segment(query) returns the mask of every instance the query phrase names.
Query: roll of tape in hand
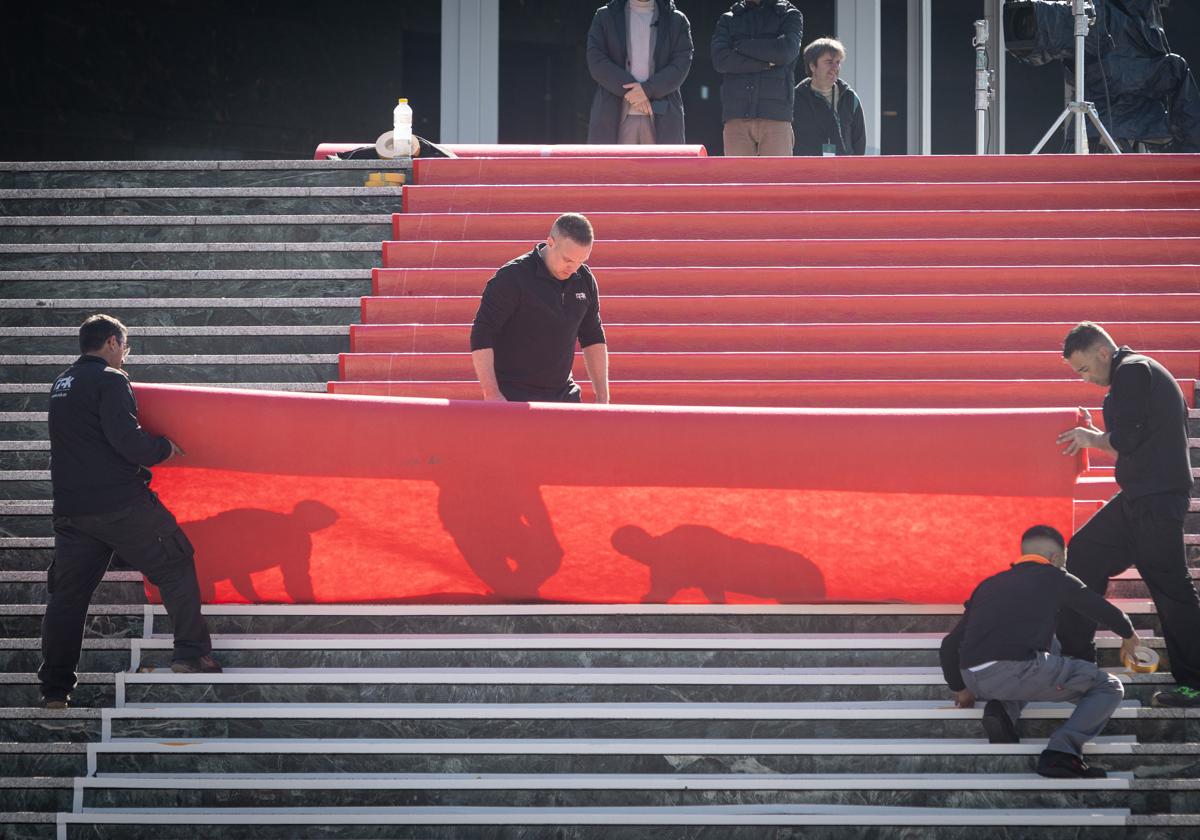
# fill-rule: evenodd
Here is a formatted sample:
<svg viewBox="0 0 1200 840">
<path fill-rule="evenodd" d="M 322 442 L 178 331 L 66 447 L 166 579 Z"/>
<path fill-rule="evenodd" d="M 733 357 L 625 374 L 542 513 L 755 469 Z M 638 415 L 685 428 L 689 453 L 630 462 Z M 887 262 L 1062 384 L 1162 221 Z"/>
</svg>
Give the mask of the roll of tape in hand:
<svg viewBox="0 0 1200 840">
<path fill-rule="evenodd" d="M 1125 658 L 1124 663 L 1129 670 L 1136 673 L 1154 673 L 1159 666 L 1160 658 L 1156 651 L 1147 647 L 1140 646 L 1134 649 L 1132 657 Z"/>
</svg>

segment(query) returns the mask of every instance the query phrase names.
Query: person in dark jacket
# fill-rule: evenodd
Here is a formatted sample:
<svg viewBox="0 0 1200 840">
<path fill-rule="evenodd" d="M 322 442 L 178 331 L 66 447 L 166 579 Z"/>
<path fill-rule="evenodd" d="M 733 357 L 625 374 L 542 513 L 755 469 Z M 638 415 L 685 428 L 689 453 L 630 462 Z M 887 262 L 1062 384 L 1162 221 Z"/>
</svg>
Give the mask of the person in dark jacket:
<svg viewBox="0 0 1200 840">
<path fill-rule="evenodd" d="M 788 0 L 739 0 L 718 20 L 711 45 L 713 66 L 723 77 L 721 88 L 724 152 L 727 156 L 790 156 L 794 145 L 793 112 L 795 78 L 794 67 L 799 57 L 803 34 L 803 15 Z"/>
<path fill-rule="evenodd" d="M 47 575 L 49 597 L 42 625 L 42 663 L 38 673 L 44 706 L 65 709 L 75 686 L 86 614 L 93 593 L 115 555 L 158 587 L 174 626 L 173 672 L 218 672 L 201 604 L 191 545 L 175 519 L 149 488 L 151 475 L 148 467 L 184 453 L 171 439 L 150 435 L 139 426 L 136 402 L 123 366 L 130 350 L 125 325 L 108 315 L 93 315 L 79 329 L 80 358 L 54 381 L 50 391 L 49 424 L 55 556 Z"/>
<path fill-rule="evenodd" d="M 1089 447 L 1116 456 L 1115 477 L 1120 490 L 1071 538 L 1068 569 L 1097 593 L 1104 594 L 1110 578 L 1136 565 L 1156 606 L 1176 687 L 1153 695 L 1153 706 L 1200 707 L 1200 600 L 1188 569 L 1183 534 L 1193 481 L 1188 442 L 1188 409 L 1181 390 L 1173 375 L 1159 363 L 1124 346 L 1118 347 L 1109 334 L 1095 323 L 1083 322 L 1071 330 L 1064 341 L 1063 358 L 1085 382 L 1110 388 L 1103 402 L 1104 432 L 1095 427 L 1086 411 L 1085 424 L 1064 432 L 1058 439 L 1067 456 Z M 1058 636 L 1066 654 L 1094 661 L 1094 623 L 1084 618 L 1065 614 L 1059 621 Z"/>
<path fill-rule="evenodd" d="M 844 46 L 836 39 L 822 38 L 811 42 L 804 50 L 803 61 L 810 75 L 796 87 L 794 130 L 796 155 L 864 155 L 866 146 L 865 121 L 860 101 L 851 87 L 838 77 L 846 54 Z"/>
<path fill-rule="evenodd" d="M 1082 746 L 1101 732 L 1124 696 L 1121 682 L 1091 662 L 1060 656 L 1053 637 L 1056 617 L 1061 612 L 1081 613 L 1104 624 L 1122 637 L 1121 660 L 1131 660 L 1139 639 L 1127 615 L 1065 571 L 1065 545 L 1061 532 L 1041 524 L 1027 530 L 1021 538 L 1021 557 L 1007 570 L 981 581 L 966 603 L 964 615 L 943 641 L 940 652 L 942 671 L 960 709 L 973 707 L 976 699 L 988 700 L 981 718 L 990 743 L 1015 743 L 1020 739 L 1017 726 L 1022 708 L 1030 701 L 1070 702 L 1076 706 L 1068 720 L 1052 734 L 1038 761 L 1037 772 L 1042 776 L 1061 778 L 1103 778 L 1107 771 L 1082 760 Z"/>
<path fill-rule="evenodd" d="M 685 15 L 675 7 L 674 0 L 612 0 L 595 13 L 587 38 L 587 59 L 589 71 L 597 86 L 590 112 L 588 142 L 594 144 L 638 143 L 681 144 L 685 142 L 684 110 L 680 89 L 690 70 L 693 56 L 693 46 L 690 23 Z"/>
<path fill-rule="evenodd" d="M 485 401 L 581 402 L 580 388 L 571 377 L 576 343 L 580 345 L 597 404 L 609 403 L 607 346 L 600 316 L 598 285 L 586 263 L 592 250 L 594 234 L 587 217 L 569 212 L 557 218 L 546 241 L 498 269 L 485 288 L 469 335 L 472 361 Z"/>
</svg>

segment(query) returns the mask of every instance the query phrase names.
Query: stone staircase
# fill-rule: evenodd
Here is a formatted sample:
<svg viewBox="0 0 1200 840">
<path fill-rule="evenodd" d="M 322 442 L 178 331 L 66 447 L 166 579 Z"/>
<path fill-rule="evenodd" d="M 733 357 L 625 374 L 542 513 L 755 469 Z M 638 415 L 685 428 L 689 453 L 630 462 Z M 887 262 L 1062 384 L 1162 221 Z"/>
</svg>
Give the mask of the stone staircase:
<svg viewBox="0 0 1200 840">
<path fill-rule="evenodd" d="M 171 622 L 160 607 L 146 605 L 139 574 L 113 569 L 98 587 L 89 618 L 74 708 L 64 713 L 37 709 L 38 638 L 51 550 L 45 413 L 48 382 L 75 357 L 77 323 L 95 311 L 110 312 L 131 325 L 135 380 L 320 391 L 334 378 L 391 227 L 400 191 L 360 186 L 382 162 L 288 162 L 0 164 L 0 661 L 0 837 L 28 837 L 706 837 L 1181 838 L 1200 829 L 1200 713 L 1148 708 L 1163 675 L 1129 677 L 1125 704 L 1089 752 L 1113 772 L 1108 780 L 1049 781 L 1031 774 L 1034 759 L 1065 708 L 1046 704 L 1030 708 L 1022 744 L 992 746 L 980 737 L 979 710 L 954 710 L 937 666 L 937 645 L 960 611 L 959 605 L 810 605 L 214 606 L 206 608 L 224 675 L 179 675 L 168 672 Z M 1110 592 L 1161 652 L 1160 627 L 1141 580 L 1130 572 Z M 1189 515 L 1190 563 L 1200 569 L 1200 516 Z M 1116 639 L 1102 635 L 1103 665 L 1116 667 Z M 1193 411 L 1194 463 L 1200 464 L 1200 415 Z"/>
</svg>

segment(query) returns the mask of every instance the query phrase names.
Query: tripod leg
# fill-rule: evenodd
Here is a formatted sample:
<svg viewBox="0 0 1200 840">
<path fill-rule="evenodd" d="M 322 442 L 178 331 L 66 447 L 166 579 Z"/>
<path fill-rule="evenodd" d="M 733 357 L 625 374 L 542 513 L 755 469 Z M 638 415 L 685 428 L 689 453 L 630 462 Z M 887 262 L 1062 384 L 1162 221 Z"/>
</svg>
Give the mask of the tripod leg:
<svg viewBox="0 0 1200 840">
<path fill-rule="evenodd" d="M 1115 141 L 1101 121 L 1095 108 L 1089 102 L 1087 113 L 1088 116 L 1096 128 L 1102 140 L 1110 149 L 1115 154 L 1122 154 Z"/>
<path fill-rule="evenodd" d="M 1059 116 L 1054 123 L 1031 152 L 1031 154 L 1038 154 L 1057 130 L 1072 113 L 1071 108 L 1067 107 Z"/>
</svg>

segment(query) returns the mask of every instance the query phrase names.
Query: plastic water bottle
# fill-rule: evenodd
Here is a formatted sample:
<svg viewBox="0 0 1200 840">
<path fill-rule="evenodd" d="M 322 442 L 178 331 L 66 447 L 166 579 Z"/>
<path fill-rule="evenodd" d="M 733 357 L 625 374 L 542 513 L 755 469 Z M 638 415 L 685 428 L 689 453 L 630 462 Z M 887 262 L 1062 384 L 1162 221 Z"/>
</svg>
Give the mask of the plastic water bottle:
<svg viewBox="0 0 1200 840">
<path fill-rule="evenodd" d="M 401 98 L 393 113 L 393 143 L 394 153 L 396 157 L 410 156 L 412 149 L 412 127 L 413 113 L 406 98 Z"/>
</svg>

